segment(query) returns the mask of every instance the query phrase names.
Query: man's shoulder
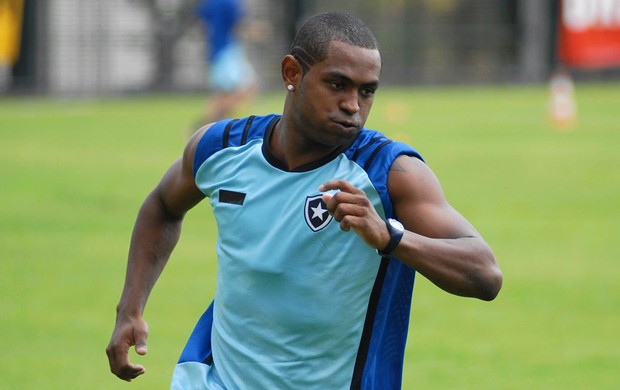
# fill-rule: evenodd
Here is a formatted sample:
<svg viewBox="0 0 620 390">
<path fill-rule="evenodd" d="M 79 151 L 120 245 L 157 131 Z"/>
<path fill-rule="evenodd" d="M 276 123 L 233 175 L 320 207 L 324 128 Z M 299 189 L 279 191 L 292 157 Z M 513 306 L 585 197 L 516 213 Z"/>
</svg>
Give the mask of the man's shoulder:
<svg viewBox="0 0 620 390">
<path fill-rule="evenodd" d="M 276 114 L 271 114 L 267 115 L 252 115 L 242 118 L 229 118 L 213 123 L 203 136 L 203 141 L 211 143 L 216 140 L 222 140 L 222 147 L 237 146 L 241 146 L 249 140 L 258 137 L 262 137 L 271 124 L 276 121 L 281 116 Z"/>
<path fill-rule="evenodd" d="M 253 115 L 238 119 L 232 118 L 225 119 L 211 124 L 203 134 L 198 142 L 194 156 L 194 171 L 206 160 L 214 154 L 226 148 L 243 146 L 252 141 L 258 139 L 262 140 L 266 131 L 273 127 L 281 115 L 275 114 L 268 115 Z"/>
<path fill-rule="evenodd" d="M 411 155 L 424 161 L 422 157 L 416 149 L 409 145 L 395 140 L 387 136 L 383 133 L 379 131 L 363 128 L 353 144 L 346 152 L 347 156 L 362 166 L 368 168 L 372 164 L 378 161 L 382 161 L 389 166 L 395 158 L 402 154 Z"/>
</svg>

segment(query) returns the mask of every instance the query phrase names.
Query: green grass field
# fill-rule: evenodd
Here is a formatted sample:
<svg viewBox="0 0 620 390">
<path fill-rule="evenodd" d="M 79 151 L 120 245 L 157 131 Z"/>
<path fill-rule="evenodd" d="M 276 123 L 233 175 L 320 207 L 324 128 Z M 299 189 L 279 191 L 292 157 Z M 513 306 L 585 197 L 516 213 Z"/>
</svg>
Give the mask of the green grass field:
<svg viewBox="0 0 620 390">
<path fill-rule="evenodd" d="M 489 303 L 447 295 L 419 275 L 415 289 L 403 389 L 620 389 L 620 251 L 618 241 L 620 233 L 620 84 L 604 85 L 577 85 L 579 120 L 571 131 L 553 130 L 546 122 L 546 88 L 541 87 L 449 88 L 380 91 L 368 124 L 418 148 L 441 180 L 449 200 L 477 227 L 494 249 L 504 272 L 504 288 L 496 300 Z M 214 293 L 215 267 L 214 248 L 216 229 L 206 202 L 187 216 L 182 238 L 151 298 L 145 314 L 150 326 L 149 353 L 144 357 L 132 357 L 146 366 L 147 374 L 128 385 L 110 375 L 104 350 L 113 328 L 115 309 L 123 282 L 128 243 L 138 206 L 169 165 L 181 153 L 189 128 L 202 106 L 201 97 L 148 97 L 118 100 L 83 101 L 0 99 L 0 389 L 168 389 L 171 372 L 193 325 Z M 283 94 L 261 96 L 244 114 L 279 112 Z"/>
</svg>

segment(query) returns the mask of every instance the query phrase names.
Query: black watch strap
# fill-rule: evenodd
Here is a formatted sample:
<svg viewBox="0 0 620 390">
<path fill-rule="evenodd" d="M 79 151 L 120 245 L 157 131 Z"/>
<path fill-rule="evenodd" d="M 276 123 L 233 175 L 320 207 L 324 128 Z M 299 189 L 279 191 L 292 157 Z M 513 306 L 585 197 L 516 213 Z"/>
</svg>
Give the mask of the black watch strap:
<svg viewBox="0 0 620 390">
<path fill-rule="evenodd" d="M 386 220 L 386 224 L 388 231 L 390 235 L 390 239 L 386 247 L 381 250 L 377 250 L 378 254 L 384 257 L 389 257 L 394 249 L 398 246 L 404 234 L 404 229 L 399 221 L 389 218 L 391 219 Z"/>
</svg>

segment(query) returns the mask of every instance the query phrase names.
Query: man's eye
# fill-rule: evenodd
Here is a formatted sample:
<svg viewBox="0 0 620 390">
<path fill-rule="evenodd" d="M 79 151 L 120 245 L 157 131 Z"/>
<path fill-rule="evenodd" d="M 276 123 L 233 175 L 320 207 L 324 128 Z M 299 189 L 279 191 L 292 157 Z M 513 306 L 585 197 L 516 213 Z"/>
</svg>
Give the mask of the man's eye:
<svg viewBox="0 0 620 390">
<path fill-rule="evenodd" d="M 340 90 L 343 89 L 344 85 L 342 83 L 338 82 L 330 82 L 330 86 L 334 89 L 336 90 Z"/>
<path fill-rule="evenodd" d="M 363 89 L 362 91 L 362 95 L 368 97 L 370 97 L 374 95 L 375 94 L 375 90 L 370 88 L 366 89 Z"/>
</svg>

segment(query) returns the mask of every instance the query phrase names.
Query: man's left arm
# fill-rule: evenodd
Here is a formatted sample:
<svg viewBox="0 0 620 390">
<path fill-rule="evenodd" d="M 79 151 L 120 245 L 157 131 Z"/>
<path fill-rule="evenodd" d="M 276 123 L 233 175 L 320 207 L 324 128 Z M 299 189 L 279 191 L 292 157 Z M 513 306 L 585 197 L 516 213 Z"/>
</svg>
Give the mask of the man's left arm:
<svg viewBox="0 0 620 390">
<path fill-rule="evenodd" d="M 448 292 L 462 296 L 474 297 L 485 300 L 493 300 L 497 295 L 502 285 L 502 275 L 492 250 L 472 225 L 448 203 L 438 180 L 429 167 L 418 159 L 404 155 L 397 158 L 389 171 L 388 188 L 394 209 L 396 218 L 404 225 L 405 231 L 401 240 L 391 254 L 423 275 L 439 287 Z M 363 192 L 345 181 L 335 180 L 324 184 L 320 190 L 325 191 L 336 189 L 341 190 L 334 195 L 325 194 L 323 199 L 327 204 L 329 210 L 345 231 L 353 230 L 370 246 L 377 249 L 384 249 L 390 240 L 386 224 L 376 212 Z"/>
<path fill-rule="evenodd" d="M 388 188 L 394 208 L 396 217 L 404 225 L 406 230 L 401 241 L 392 254 L 419 272 L 439 287 L 446 291 L 457 295 L 474 297 L 485 300 L 492 300 L 497 296 L 502 284 L 502 274 L 492 250 L 474 227 L 456 210 L 448 202 L 438 180 L 430 168 L 418 159 L 407 156 L 400 156 L 394 163 L 389 173 Z"/>
</svg>

